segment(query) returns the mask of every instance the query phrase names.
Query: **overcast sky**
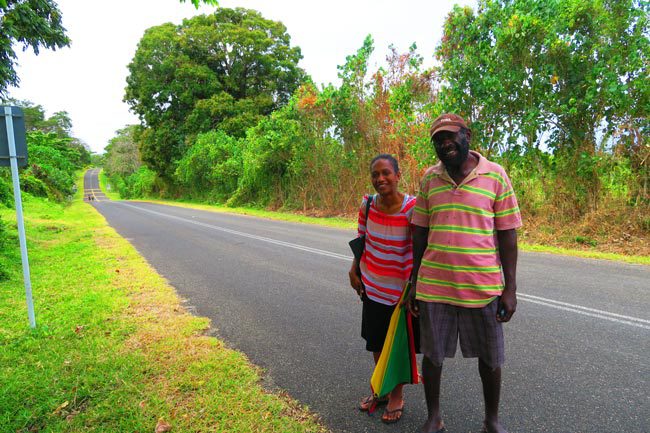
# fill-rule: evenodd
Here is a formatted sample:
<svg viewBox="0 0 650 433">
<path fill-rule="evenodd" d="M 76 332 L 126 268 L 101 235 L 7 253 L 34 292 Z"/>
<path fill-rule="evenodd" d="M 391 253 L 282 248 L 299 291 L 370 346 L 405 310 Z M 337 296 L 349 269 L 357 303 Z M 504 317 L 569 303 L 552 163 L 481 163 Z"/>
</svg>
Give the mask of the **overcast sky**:
<svg viewBox="0 0 650 433">
<path fill-rule="evenodd" d="M 55 51 L 44 50 L 36 57 L 31 50 L 18 52 L 20 87 L 9 89 L 10 97 L 42 105 L 49 116 L 56 111 L 68 111 L 73 123 L 73 135 L 81 139 L 95 152 L 101 153 L 116 130 L 139 121 L 122 100 L 128 72 L 127 66 L 133 57 L 139 41 L 146 28 L 167 22 L 180 23 L 183 18 L 213 11 L 213 7 L 202 7 L 197 11 L 189 2 L 181 4 L 178 0 L 118 0 L 108 1 L 80 0 L 57 0 L 71 41 L 71 47 Z M 292 39 L 292 45 L 301 47 L 303 58 L 300 65 L 318 83 L 338 83 L 336 66 L 344 63 L 346 56 L 357 51 L 367 34 L 371 34 L 375 42 L 375 52 L 370 71 L 382 65 L 390 44 L 404 53 L 414 41 L 427 66 L 433 65 L 433 52 L 441 37 L 444 19 L 454 4 L 475 6 L 476 0 L 418 0 L 385 1 L 375 0 L 320 1 L 262 0 L 236 1 L 220 0 L 221 7 L 244 7 L 260 11 L 265 18 L 283 22 Z"/>
</svg>

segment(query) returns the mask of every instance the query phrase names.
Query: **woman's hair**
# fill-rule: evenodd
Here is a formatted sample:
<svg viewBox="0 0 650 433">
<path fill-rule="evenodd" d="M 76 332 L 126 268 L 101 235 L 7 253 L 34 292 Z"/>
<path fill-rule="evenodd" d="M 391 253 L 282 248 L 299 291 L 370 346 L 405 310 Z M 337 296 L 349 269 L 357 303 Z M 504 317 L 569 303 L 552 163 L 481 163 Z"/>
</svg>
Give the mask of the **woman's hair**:
<svg viewBox="0 0 650 433">
<path fill-rule="evenodd" d="M 374 157 L 371 162 L 370 164 L 370 168 L 372 171 L 372 167 L 375 162 L 381 159 L 382 159 L 386 160 L 390 162 L 396 174 L 400 172 L 398 162 L 392 155 L 383 153 L 385 154 L 380 154 Z"/>
</svg>

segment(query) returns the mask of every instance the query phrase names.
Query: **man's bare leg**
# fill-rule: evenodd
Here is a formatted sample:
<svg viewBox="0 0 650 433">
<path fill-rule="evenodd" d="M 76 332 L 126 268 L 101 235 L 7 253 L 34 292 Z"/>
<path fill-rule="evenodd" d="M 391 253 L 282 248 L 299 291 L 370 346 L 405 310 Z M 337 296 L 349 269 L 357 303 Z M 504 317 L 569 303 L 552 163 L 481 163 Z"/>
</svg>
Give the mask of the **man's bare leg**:
<svg viewBox="0 0 650 433">
<path fill-rule="evenodd" d="M 498 413 L 500 396 L 501 378 L 501 368 L 492 369 L 479 358 L 479 373 L 482 381 L 485 406 L 485 412 L 484 431 L 488 433 L 508 433 L 500 423 L 498 419 Z"/>
<path fill-rule="evenodd" d="M 428 413 L 428 418 L 422 429 L 422 433 L 431 433 L 436 432 L 443 428 L 444 424 L 440 414 L 440 390 L 442 366 L 436 366 L 425 356 L 422 363 L 423 382 Z"/>
</svg>

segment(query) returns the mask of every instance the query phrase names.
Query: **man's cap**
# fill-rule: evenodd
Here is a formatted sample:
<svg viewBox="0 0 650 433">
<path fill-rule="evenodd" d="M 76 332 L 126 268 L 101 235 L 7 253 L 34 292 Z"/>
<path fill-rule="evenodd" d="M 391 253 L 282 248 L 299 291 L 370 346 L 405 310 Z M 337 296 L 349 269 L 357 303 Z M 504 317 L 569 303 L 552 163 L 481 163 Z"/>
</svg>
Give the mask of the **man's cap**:
<svg viewBox="0 0 650 433">
<path fill-rule="evenodd" d="M 469 129 L 463 118 L 458 115 L 451 113 L 444 113 L 436 118 L 433 123 L 430 129 L 430 138 L 433 139 L 433 137 L 436 133 L 444 131 L 457 132 L 462 128 Z"/>
</svg>

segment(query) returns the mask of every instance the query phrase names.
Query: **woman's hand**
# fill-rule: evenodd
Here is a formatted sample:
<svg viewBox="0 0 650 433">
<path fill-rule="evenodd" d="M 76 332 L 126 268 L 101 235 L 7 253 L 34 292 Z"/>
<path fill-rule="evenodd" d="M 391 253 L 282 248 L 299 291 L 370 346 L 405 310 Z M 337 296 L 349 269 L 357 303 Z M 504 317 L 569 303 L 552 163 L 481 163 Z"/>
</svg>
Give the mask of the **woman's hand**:
<svg viewBox="0 0 650 433">
<path fill-rule="evenodd" d="M 357 293 L 360 298 L 364 292 L 363 285 L 361 279 L 357 274 L 356 270 L 357 268 L 356 264 L 356 260 L 355 260 L 349 272 L 350 285 Z"/>
</svg>

